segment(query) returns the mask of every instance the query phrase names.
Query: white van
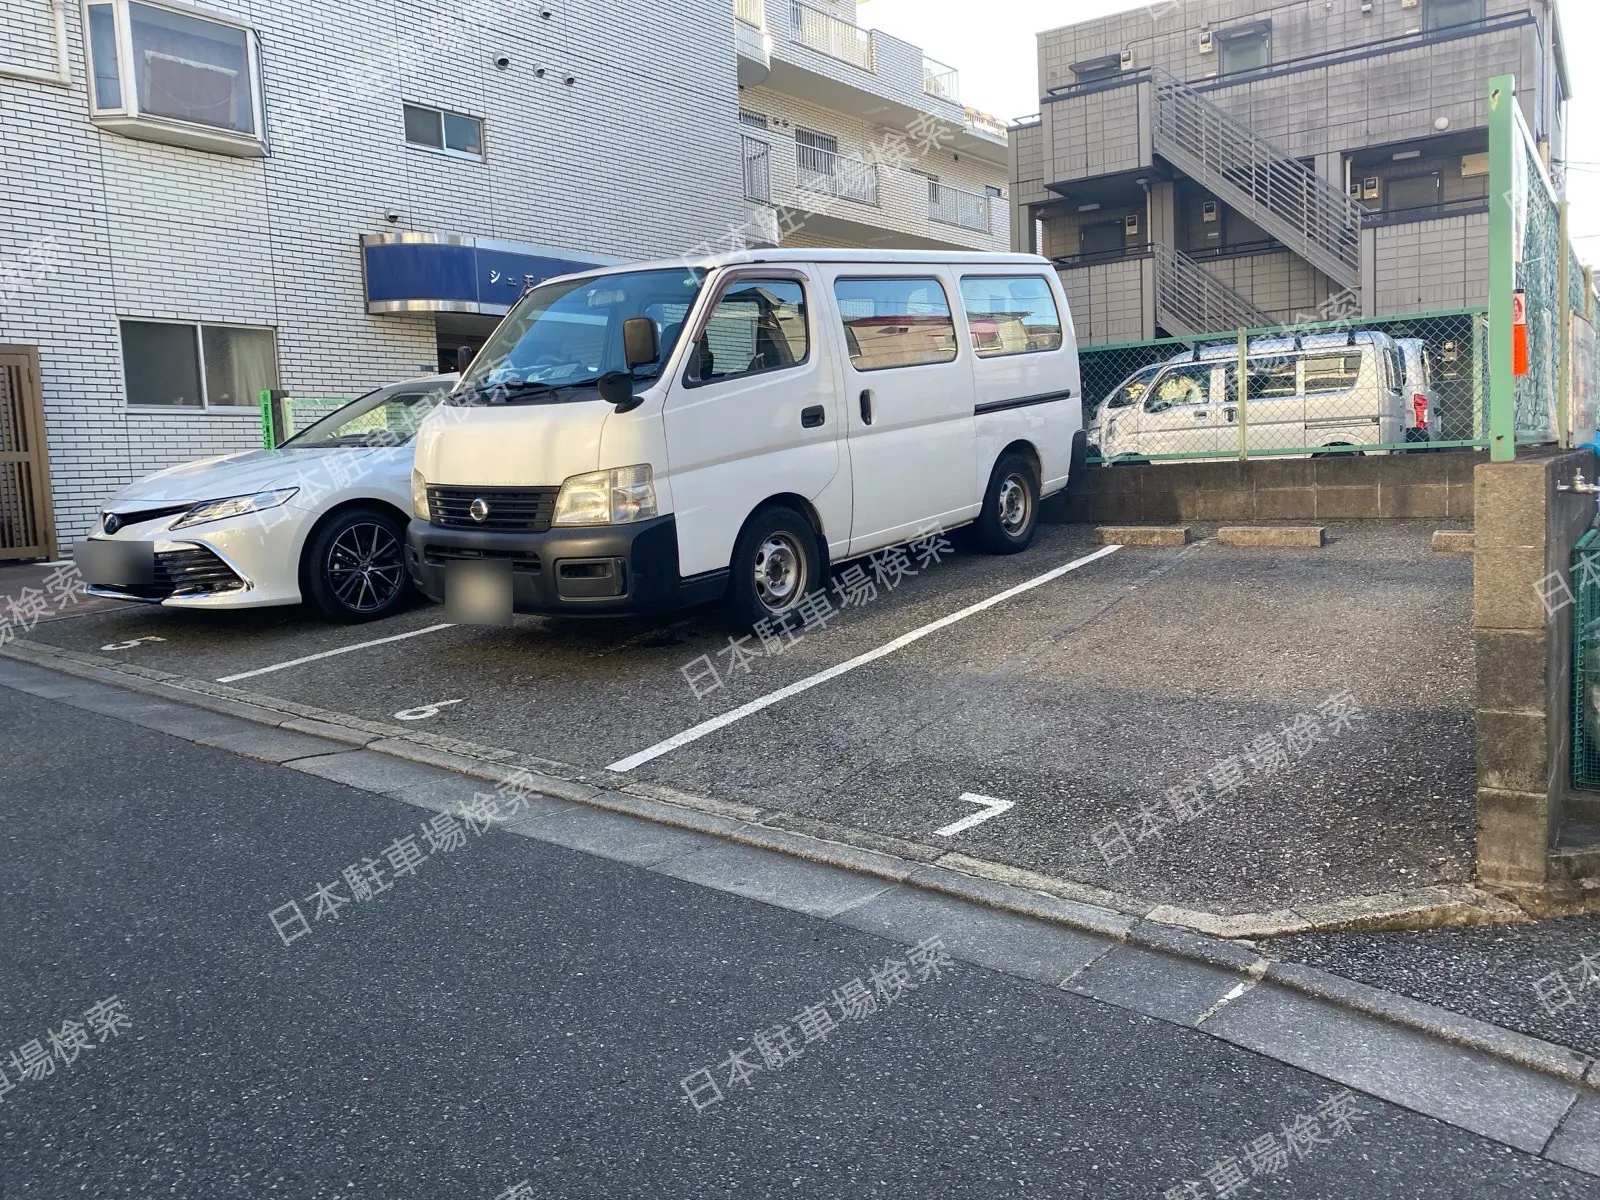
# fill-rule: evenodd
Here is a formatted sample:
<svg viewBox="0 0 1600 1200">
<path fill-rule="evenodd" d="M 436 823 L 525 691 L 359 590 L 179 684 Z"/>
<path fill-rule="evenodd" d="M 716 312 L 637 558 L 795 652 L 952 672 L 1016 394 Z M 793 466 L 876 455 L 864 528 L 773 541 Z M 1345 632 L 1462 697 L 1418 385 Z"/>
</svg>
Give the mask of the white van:
<svg viewBox="0 0 1600 1200">
<path fill-rule="evenodd" d="M 1434 403 L 1431 354 L 1426 340 L 1419 338 L 1402 338 L 1395 342 L 1401 357 L 1403 372 L 1402 394 L 1409 406 L 1406 441 L 1422 443 L 1444 439 L 1439 430 L 1439 423 Z"/>
<path fill-rule="evenodd" d="M 1246 446 L 1251 453 L 1307 454 L 1326 448 L 1359 453 L 1362 446 L 1390 446 L 1405 442 L 1410 418 L 1402 394 L 1404 375 L 1397 343 L 1386 334 L 1371 330 L 1253 338 L 1248 345 L 1249 393 L 1244 419 Z M 1238 344 L 1230 342 L 1200 346 L 1130 375 L 1099 407 L 1089 441 L 1106 460 L 1235 452 L 1239 444 Z"/>
<path fill-rule="evenodd" d="M 511 611 L 585 614 L 664 610 L 726 597 L 742 627 L 789 617 L 808 595 L 828 590 L 830 565 L 968 523 L 988 551 L 1013 554 L 1032 543 L 1041 499 L 1065 487 L 1080 416 L 1077 346 L 1066 299 L 1049 261 L 1033 255 L 880 251 L 774 250 L 711 257 L 699 263 L 640 264 L 549 280 L 520 300 L 417 436 L 407 563 L 420 590 L 481 620 L 508 619 Z"/>
</svg>

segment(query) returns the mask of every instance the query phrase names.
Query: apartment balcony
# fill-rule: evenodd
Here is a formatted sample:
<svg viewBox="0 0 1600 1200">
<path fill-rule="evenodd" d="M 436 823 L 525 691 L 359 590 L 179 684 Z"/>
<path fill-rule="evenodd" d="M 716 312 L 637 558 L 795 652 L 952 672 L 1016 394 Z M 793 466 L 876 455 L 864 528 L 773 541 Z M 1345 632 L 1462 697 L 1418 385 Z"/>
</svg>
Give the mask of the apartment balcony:
<svg viewBox="0 0 1600 1200">
<path fill-rule="evenodd" d="M 764 0 L 734 0 L 735 40 L 738 84 L 743 87 L 757 86 L 767 82 L 771 72 L 772 38 L 767 28 Z"/>
<path fill-rule="evenodd" d="M 770 74 L 764 83 L 770 88 L 889 129 L 905 130 L 920 138 L 935 134 L 946 149 L 992 163 L 1005 164 L 1008 150 L 1004 128 L 991 119 L 964 109 L 959 100 L 959 76 L 955 70 L 924 55 L 921 48 L 878 31 L 862 28 L 804 0 L 765 0 L 764 25 L 772 40 Z M 751 0 L 735 0 L 736 16 Z M 741 17 L 737 24 L 750 25 Z"/>
<path fill-rule="evenodd" d="M 935 183 L 922 174 L 852 156 L 801 145 L 775 132 L 762 137 L 746 133 L 742 139 L 746 201 L 774 212 L 786 237 L 803 234 L 808 243 L 822 242 L 850 246 L 1001 251 L 1009 249 L 1009 208 L 1006 199 Z"/>
</svg>

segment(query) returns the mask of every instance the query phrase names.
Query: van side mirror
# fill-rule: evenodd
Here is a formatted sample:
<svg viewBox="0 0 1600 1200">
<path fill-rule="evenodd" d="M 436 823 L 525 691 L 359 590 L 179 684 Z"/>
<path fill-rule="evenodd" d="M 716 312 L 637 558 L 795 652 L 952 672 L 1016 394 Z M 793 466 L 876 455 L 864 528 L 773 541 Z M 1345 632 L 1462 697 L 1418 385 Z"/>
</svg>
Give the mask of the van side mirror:
<svg viewBox="0 0 1600 1200">
<path fill-rule="evenodd" d="M 465 373 L 469 367 L 476 353 L 471 346 L 459 346 L 455 352 L 455 370 L 460 373 Z"/>
<path fill-rule="evenodd" d="M 624 359 L 628 370 L 655 362 L 660 353 L 659 336 L 655 322 L 647 317 L 631 317 L 623 322 L 623 339 Z"/>
</svg>

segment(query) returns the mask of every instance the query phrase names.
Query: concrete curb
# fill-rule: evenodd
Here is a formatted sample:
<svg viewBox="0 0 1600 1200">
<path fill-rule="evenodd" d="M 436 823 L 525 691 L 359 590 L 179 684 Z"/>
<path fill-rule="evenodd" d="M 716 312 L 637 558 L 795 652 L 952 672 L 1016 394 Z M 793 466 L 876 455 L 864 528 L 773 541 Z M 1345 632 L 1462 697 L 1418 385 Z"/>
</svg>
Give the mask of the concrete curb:
<svg viewBox="0 0 1600 1200">
<path fill-rule="evenodd" d="M 683 830 L 924 891 L 1236 973 L 1252 981 L 1265 980 L 1342 1008 L 1397 1025 L 1590 1091 L 1600 1092 L 1600 1063 L 1582 1053 L 1313 968 L 1264 958 L 1251 945 L 1174 918 L 1204 918 L 1217 927 L 1267 927 L 1276 913 L 1227 917 L 1138 902 L 1101 890 L 910 843 L 866 847 L 828 837 L 835 827 L 784 813 L 709 801 L 656 786 L 630 783 L 625 789 L 600 787 L 580 779 L 531 772 L 511 752 L 482 748 L 495 758 L 435 746 L 437 742 L 480 749 L 456 739 L 377 736 L 386 726 L 359 729 L 334 721 L 290 715 L 244 699 L 191 689 L 164 673 L 101 664 L 70 652 L 6 645 L 0 656 L 56 672 L 281 729 L 313 734 L 345 747 L 381 754 L 496 785 L 517 774 L 520 785 L 547 797 Z M 1378 918 L 1372 907 L 1358 914 L 1356 901 L 1323 905 L 1349 928 Z M 776 816 L 806 823 L 810 828 L 787 828 L 771 823 Z M 1439 912 L 1440 904 L 1405 911 Z"/>
</svg>

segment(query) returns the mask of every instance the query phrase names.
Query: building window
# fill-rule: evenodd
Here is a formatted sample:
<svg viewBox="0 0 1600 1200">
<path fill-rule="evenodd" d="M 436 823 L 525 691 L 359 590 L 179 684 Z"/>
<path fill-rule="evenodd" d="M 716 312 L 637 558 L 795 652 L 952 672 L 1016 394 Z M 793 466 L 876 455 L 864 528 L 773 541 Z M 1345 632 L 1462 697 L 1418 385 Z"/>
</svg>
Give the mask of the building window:
<svg viewBox="0 0 1600 1200">
<path fill-rule="evenodd" d="M 1039 276 L 978 277 L 968 276 L 961 279 L 961 289 L 974 349 L 979 357 L 992 357 L 1012 354 L 1058 350 L 1062 344 L 1062 326 L 1054 295 L 1047 280 Z"/>
<path fill-rule="evenodd" d="M 245 25 L 133 0 L 106 0 L 87 5 L 92 117 L 101 126 L 130 137 L 243 156 L 262 156 L 265 152 L 258 48 L 254 32 Z"/>
<path fill-rule="evenodd" d="M 1220 46 L 1220 71 L 1224 74 L 1260 69 L 1269 66 L 1271 62 L 1271 31 L 1270 24 L 1262 22 L 1237 29 L 1219 32 L 1216 39 Z"/>
<path fill-rule="evenodd" d="M 1425 0 L 1425 27 L 1428 31 L 1483 21 L 1485 17 L 1485 0 Z"/>
<path fill-rule="evenodd" d="M 483 159 L 483 123 L 481 119 L 447 111 L 408 103 L 403 106 L 406 142 L 410 145 L 479 161 Z"/>
<path fill-rule="evenodd" d="M 839 278 L 834 285 L 851 361 L 856 370 L 863 371 L 949 362 L 957 357 L 956 333 L 948 298 L 938 278 L 898 277 L 878 279 Z"/>
<path fill-rule="evenodd" d="M 130 406 L 205 408 L 255 407 L 261 391 L 278 387 L 275 332 L 269 328 L 130 320 L 120 322 L 127 398 Z"/>
<path fill-rule="evenodd" d="M 1001 187 L 994 185 L 985 185 L 985 195 L 991 198 L 1004 198 L 1004 192 Z"/>
</svg>

